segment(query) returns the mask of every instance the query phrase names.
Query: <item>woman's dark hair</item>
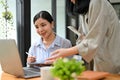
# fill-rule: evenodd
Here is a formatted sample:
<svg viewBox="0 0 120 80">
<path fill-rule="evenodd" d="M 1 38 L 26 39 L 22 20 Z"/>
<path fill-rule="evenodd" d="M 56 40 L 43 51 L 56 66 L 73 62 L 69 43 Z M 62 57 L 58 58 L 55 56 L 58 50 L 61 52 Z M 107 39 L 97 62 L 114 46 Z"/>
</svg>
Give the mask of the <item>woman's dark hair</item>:
<svg viewBox="0 0 120 80">
<path fill-rule="evenodd" d="M 40 18 L 42 18 L 46 20 L 51 23 L 52 23 L 53 19 L 49 12 L 45 11 L 41 11 L 39 12 L 35 15 L 33 19 L 33 23 L 35 23 L 36 20 Z"/>
<path fill-rule="evenodd" d="M 71 14 L 73 15 L 78 14 L 86 14 L 88 12 L 89 8 L 89 6 L 90 0 L 75 0 L 75 4 L 72 3 L 71 0 L 67 0 L 66 3 L 68 15 Z"/>
</svg>

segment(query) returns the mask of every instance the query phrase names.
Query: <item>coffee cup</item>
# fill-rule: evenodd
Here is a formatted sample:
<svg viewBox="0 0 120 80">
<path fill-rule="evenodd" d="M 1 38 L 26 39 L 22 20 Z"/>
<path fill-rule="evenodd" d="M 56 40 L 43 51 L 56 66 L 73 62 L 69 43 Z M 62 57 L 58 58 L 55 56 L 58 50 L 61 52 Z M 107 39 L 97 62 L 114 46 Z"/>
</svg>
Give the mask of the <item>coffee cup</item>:
<svg viewBox="0 0 120 80">
<path fill-rule="evenodd" d="M 48 66 L 44 66 L 46 67 L 42 67 L 40 68 L 41 76 L 41 80 L 54 80 L 54 78 L 51 73 L 50 70 L 52 67 Z"/>
</svg>

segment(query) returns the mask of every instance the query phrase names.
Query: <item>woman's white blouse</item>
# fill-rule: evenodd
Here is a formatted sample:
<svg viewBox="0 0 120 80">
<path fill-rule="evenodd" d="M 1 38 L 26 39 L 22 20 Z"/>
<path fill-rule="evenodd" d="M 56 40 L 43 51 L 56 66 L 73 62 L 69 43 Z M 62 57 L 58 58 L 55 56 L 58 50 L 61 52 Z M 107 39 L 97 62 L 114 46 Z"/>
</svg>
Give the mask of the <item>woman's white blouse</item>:
<svg viewBox="0 0 120 80">
<path fill-rule="evenodd" d="M 62 48 L 68 48 L 72 46 L 71 42 L 67 39 L 65 39 L 57 35 L 56 36 L 56 37 L 52 44 L 51 44 L 47 49 L 43 43 L 41 37 L 40 39 L 35 42 L 37 43 L 35 43 L 31 46 L 29 50 L 29 54 L 30 54 L 36 57 L 36 62 L 41 63 L 43 63 L 44 62 L 46 58 L 50 57 L 51 54 L 49 54 L 57 49 Z"/>
</svg>

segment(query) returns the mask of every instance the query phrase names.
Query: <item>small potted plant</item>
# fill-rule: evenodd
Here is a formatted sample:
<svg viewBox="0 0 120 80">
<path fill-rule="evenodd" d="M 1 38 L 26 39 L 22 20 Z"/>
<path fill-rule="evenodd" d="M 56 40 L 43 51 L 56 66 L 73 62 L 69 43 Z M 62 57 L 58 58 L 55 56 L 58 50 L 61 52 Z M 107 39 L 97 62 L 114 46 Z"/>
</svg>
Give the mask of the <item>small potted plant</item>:
<svg viewBox="0 0 120 80">
<path fill-rule="evenodd" d="M 53 62 L 53 67 L 51 69 L 51 74 L 55 77 L 56 77 L 61 80 L 76 80 L 78 75 L 79 75 L 85 70 L 85 66 L 83 64 L 85 63 L 82 61 L 78 61 L 75 59 L 61 58 L 56 61 L 55 62 L 54 64 Z"/>
</svg>

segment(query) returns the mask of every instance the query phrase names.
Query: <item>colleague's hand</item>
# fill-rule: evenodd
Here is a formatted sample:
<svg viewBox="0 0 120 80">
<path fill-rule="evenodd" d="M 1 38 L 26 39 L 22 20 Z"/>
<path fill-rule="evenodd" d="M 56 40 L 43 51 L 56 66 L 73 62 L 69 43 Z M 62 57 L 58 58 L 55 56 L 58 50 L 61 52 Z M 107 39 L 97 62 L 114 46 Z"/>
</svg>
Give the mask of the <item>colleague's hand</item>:
<svg viewBox="0 0 120 80">
<path fill-rule="evenodd" d="M 51 57 L 47 58 L 45 62 L 46 64 L 50 64 L 57 60 L 59 58 L 63 58 L 68 56 L 72 56 L 73 55 L 78 54 L 79 51 L 78 50 L 77 46 L 73 46 L 75 47 L 67 48 L 63 48 L 56 50 L 55 51 L 51 53 Z"/>
<path fill-rule="evenodd" d="M 27 61 L 29 63 L 35 62 L 36 61 L 36 57 L 34 56 L 28 56 Z"/>
<path fill-rule="evenodd" d="M 47 64 L 51 64 L 59 58 L 62 58 L 70 55 L 66 53 L 68 53 L 67 49 L 62 49 L 64 48 L 56 50 L 55 51 L 51 53 L 51 57 L 47 58 L 45 62 Z"/>
</svg>

